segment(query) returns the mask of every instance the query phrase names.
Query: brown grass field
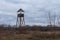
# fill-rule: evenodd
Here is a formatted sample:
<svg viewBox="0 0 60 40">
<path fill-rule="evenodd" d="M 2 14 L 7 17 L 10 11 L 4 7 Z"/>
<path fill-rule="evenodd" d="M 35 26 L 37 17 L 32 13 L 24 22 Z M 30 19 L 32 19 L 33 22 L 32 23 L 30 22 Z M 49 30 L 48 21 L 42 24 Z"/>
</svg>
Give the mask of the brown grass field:
<svg viewBox="0 0 60 40">
<path fill-rule="evenodd" d="M 34 31 L 30 30 L 24 30 L 26 29 L 22 30 L 24 29 L 19 30 L 7 29 L 0 29 L 0 40 L 60 40 L 60 31 L 39 31 L 34 29 Z"/>
</svg>

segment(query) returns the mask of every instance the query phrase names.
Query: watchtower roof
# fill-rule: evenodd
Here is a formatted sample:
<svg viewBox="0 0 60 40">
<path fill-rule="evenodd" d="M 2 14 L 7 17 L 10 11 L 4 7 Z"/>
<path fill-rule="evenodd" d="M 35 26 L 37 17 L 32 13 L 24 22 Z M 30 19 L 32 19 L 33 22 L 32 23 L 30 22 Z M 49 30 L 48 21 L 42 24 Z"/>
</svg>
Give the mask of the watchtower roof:
<svg viewBox="0 0 60 40">
<path fill-rule="evenodd" d="M 20 8 L 17 12 L 24 12 L 24 10 Z"/>
</svg>

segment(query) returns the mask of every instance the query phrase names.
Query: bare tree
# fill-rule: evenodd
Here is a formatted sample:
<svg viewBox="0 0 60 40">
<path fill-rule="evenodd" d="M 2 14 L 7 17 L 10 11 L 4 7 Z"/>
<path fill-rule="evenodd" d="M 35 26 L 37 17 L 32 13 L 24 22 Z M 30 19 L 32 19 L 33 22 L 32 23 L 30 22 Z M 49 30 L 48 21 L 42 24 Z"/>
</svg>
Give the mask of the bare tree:
<svg viewBox="0 0 60 40">
<path fill-rule="evenodd" d="M 58 16 L 57 20 L 59 27 L 60 25 L 60 16 Z"/>
<path fill-rule="evenodd" d="M 49 18 L 48 22 L 49 20 L 49 25 L 52 25 L 51 20 L 51 14 L 49 10 L 48 15 L 48 20 Z"/>
<path fill-rule="evenodd" d="M 57 14 L 53 15 L 53 24 L 55 27 L 56 19 L 56 15 Z"/>
</svg>

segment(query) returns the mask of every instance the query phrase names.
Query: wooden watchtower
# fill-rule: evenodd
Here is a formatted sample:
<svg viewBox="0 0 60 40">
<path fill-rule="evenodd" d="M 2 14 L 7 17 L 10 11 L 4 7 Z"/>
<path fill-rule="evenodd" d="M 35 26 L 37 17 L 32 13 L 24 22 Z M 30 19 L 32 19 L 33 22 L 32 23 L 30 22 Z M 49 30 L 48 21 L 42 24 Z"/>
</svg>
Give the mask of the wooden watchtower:
<svg viewBox="0 0 60 40">
<path fill-rule="evenodd" d="M 16 25 L 20 27 L 24 26 L 25 25 L 24 14 L 24 10 L 20 8 L 17 12 L 18 13 L 17 16 L 17 20 Z"/>
</svg>

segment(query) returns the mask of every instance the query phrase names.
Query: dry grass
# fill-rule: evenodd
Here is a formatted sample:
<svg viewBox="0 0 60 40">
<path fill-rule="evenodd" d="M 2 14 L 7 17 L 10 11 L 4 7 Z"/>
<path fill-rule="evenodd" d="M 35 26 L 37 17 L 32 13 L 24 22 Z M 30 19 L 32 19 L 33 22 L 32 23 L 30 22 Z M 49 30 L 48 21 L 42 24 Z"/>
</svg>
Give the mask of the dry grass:
<svg viewBox="0 0 60 40">
<path fill-rule="evenodd" d="M 60 31 L 53 31 L 51 32 L 52 31 L 48 32 L 50 31 L 46 32 L 36 31 L 24 31 L 20 34 L 16 33 L 12 31 L 4 30 L 5 31 L 0 31 L 0 40 L 60 40 Z M 22 33 L 23 33 L 23 34 L 22 35 Z"/>
<path fill-rule="evenodd" d="M 37 30 L 38 28 L 37 29 L 33 31 L 28 29 L 28 31 L 26 27 L 26 29 L 22 28 L 19 30 L 13 30 L 9 29 L 5 30 L 4 28 L 4 30 L 0 30 L 0 40 L 60 40 L 60 31 L 41 31 Z"/>
</svg>

